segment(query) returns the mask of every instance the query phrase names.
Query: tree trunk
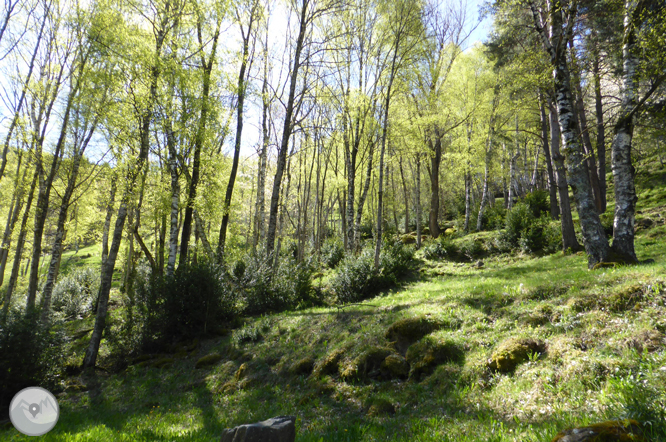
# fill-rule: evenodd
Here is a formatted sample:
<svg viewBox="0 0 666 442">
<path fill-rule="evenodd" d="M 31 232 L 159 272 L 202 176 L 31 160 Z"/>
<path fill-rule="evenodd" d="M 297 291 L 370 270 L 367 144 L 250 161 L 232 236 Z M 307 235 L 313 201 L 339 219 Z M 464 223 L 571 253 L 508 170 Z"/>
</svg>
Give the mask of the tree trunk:
<svg viewBox="0 0 666 442">
<path fill-rule="evenodd" d="M 593 55 L 593 67 L 592 71 L 594 79 L 595 99 L 596 122 L 597 132 L 596 140 L 597 160 L 597 173 L 599 180 L 599 186 L 601 201 L 601 213 L 605 212 L 607 207 L 606 161 L 605 134 L 601 88 L 600 68 L 599 63 L 600 63 L 598 50 L 596 46 Z"/>
<path fill-rule="evenodd" d="M 486 152 L 485 159 L 485 163 L 484 178 L 482 194 L 477 220 L 476 229 L 477 232 L 482 230 L 483 225 L 483 216 L 484 212 L 489 200 L 489 176 L 490 172 L 491 150 L 490 146 Z M 490 139 L 488 143 L 491 143 Z"/>
<path fill-rule="evenodd" d="M 372 168 L 374 152 L 374 142 L 371 142 L 368 147 L 369 148 L 368 161 L 366 172 L 366 178 L 362 192 L 359 199 L 356 211 L 356 219 L 354 225 L 353 249 L 360 252 L 361 244 L 361 226 L 362 214 L 369 190 L 372 177 Z"/>
<path fill-rule="evenodd" d="M 559 210 L 557 198 L 557 185 L 555 180 L 551 158 L 548 136 L 548 122 L 545 110 L 543 94 L 539 91 L 540 115 L 542 146 L 544 154 L 547 171 L 548 187 L 549 193 L 550 211 L 551 219 L 555 220 L 559 220 Z"/>
<path fill-rule="evenodd" d="M 416 185 L 415 192 L 416 202 L 415 201 L 416 208 L 416 234 L 417 232 L 416 245 L 417 249 L 421 249 L 421 234 L 422 230 L 421 225 L 422 221 L 421 204 L 421 196 L 420 192 L 421 184 L 421 162 L 420 155 L 421 154 L 417 153 L 416 158 Z"/>
<path fill-rule="evenodd" d="M 300 13 L 299 31 L 296 44 L 291 72 L 290 85 L 284 120 L 281 143 L 279 149 L 269 211 L 269 220 L 266 238 L 266 253 L 270 256 L 273 252 L 276 236 L 277 223 L 281 184 L 286 165 L 289 141 L 291 136 L 296 94 L 296 89 L 298 81 L 298 74 L 301 64 L 301 53 L 303 49 L 304 42 L 308 21 L 308 1 L 304 0 Z"/>
<path fill-rule="evenodd" d="M 232 162 L 232 166 L 228 182 L 223 205 L 223 215 L 220 230 L 217 251 L 217 259 L 218 263 L 222 263 L 224 259 L 224 249 L 226 240 L 226 236 L 230 215 L 231 202 L 237 173 L 240 153 L 242 131 L 243 129 L 243 120 L 244 104 L 246 89 L 246 72 L 249 54 L 249 40 L 252 32 L 252 28 L 254 17 L 254 7 L 250 15 L 250 20 L 246 34 L 241 25 L 241 30 L 243 41 L 243 48 L 241 64 L 237 84 L 238 97 L 237 108 L 237 124 L 235 140 L 234 154 Z"/>
<path fill-rule="evenodd" d="M 471 185 L 472 187 L 471 179 L 471 175 L 469 171 L 467 171 L 464 176 L 465 188 L 465 220 L 463 230 L 468 233 L 469 229 L 469 224 L 471 217 Z"/>
<path fill-rule="evenodd" d="M 560 4 L 556 2 L 551 2 L 550 7 L 551 35 L 552 43 L 541 26 L 539 15 L 532 3 L 532 7 L 536 28 L 540 33 L 550 57 L 553 68 L 554 82 L 560 129 L 563 142 L 568 181 L 572 188 L 578 212 L 586 250 L 588 257 L 588 268 L 592 268 L 597 263 L 607 261 L 610 248 L 597 211 L 588 173 L 585 166 L 583 149 L 580 143 L 580 131 L 574 113 L 574 106 L 569 69 L 566 58 L 566 48 L 567 36 L 575 20 L 575 9 L 569 11 L 567 28 L 563 31 L 563 19 Z"/>
<path fill-rule="evenodd" d="M 265 186 L 267 162 L 267 154 L 270 141 L 270 128 L 268 115 L 270 108 L 270 101 L 268 97 L 268 31 L 267 29 L 264 44 L 263 74 L 262 89 L 262 118 L 261 122 L 262 128 L 262 141 L 258 161 L 258 167 L 257 190 L 254 228 L 253 243 L 253 249 L 255 251 L 260 239 L 264 235 L 265 213 Z"/>
<path fill-rule="evenodd" d="M 179 218 L 180 184 L 177 163 L 177 159 L 175 134 L 173 132 L 170 121 L 167 121 L 166 133 L 167 141 L 167 145 L 169 153 L 169 170 L 171 178 L 171 192 L 170 215 L 169 242 L 169 251 L 167 261 L 166 276 L 170 277 L 174 274 L 178 248 Z"/>
<path fill-rule="evenodd" d="M 38 180 L 39 172 L 35 169 L 29 192 L 17 240 L 13 266 L 8 285 L 6 289 L 3 305 L 3 321 L 7 316 L 13 292 L 15 288 L 18 279 L 22 255 L 24 245 L 27 232 L 27 224 L 28 222 L 36 185 Z"/>
<path fill-rule="evenodd" d="M 24 194 L 25 179 L 28 171 L 28 167 L 26 167 L 22 178 L 20 173 L 22 161 L 22 151 L 19 151 L 14 189 L 12 197 L 12 201 L 9 207 L 6 226 L 3 236 L 2 245 L 0 248 L 0 288 L 4 281 L 4 276 L 11 243 L 11 238 L 17 221 L 22 208 Z"/>
<path fill-rule="evenodd" d="M 117 180 L 115 174 L 111 181 L 111 190 L 108 205 L 107 203 L 106 215 L 103 229 L 102 238 L 102 255 L 101 257 L 102 263 L 105 261 L 108 255 L 108 239 L 112 216 L 113 216 L 113 212 L 115 200 L 115 196 L 117 188 Z"/>
<path fill-rule="evenodd" d="M 220 31 L 220 23 L 218 20 L 216 30 L 212 38 L 212 45 L 209 60 L 206 61 L 203 53 L 200 57 L 201 65 L 203 69 L 202 76 L 202 99 L 199 119 L 194 146 L 194 154 L 191 177 L 182 229 L 180 257 L 179 258 L 179 265 L 185 264 L 188 259 L 189 237 L 190 239 L 194 207 L 200 174 L 201 150 L 202 152 L 205 139 L 205 133 L 209 111 L 210 79 L 213 66 L 215 61 L 217 45 Z M 197 25 L 199 42 L 202 52 L 204 44 L 202 40 L 202 30 L 201 32 L 203 18 L 199 14 Z M 239 101 L 239 107 L 241 113 L 242 111 L 242 102 Z"/>
<path fill-rule="evenodd" d="M 577 240 L 574 227 L 571 211 L 571 206 L 564 162 L 564 158 L 560 152 L 560 140 L 561 140 L 556 108 L 549 98 L 548 102 L 550 110 L 549 119 L 551 138 L 552 159 L 555 166 L 556 182 L 559 195 L 559 205 L 561 217 L 561 229 L 563 244 L 563 251 L 570 249 L 577 252 L 581 247 Z"/>
<path fill-rule="evenodd" d="M 402 162 L 402 158 L 399 158 L 399 169 L 400 171 L 403 190 L 405 205 L 405 217 L 404 232 L 405 234 L 409 233 L 409 229 L 410 225 L 409 220 L 410 219 L 409 214 L 409 197 L 407 185 L 405 179 Z"/>
<path fill-rule="evenodd" d="M 431 158 L 431 193 L 429 217 L 429 224 L 430 234 L 433 238 L 437 238 L 440 234 L 439 224 L 438 223 L 440 203 L 439 190 L 439 183 L 440 169 L 442 154 L 442 141 L 439 133 L 436 129 L 434 132 L 433 154 Z"/>
</svg>

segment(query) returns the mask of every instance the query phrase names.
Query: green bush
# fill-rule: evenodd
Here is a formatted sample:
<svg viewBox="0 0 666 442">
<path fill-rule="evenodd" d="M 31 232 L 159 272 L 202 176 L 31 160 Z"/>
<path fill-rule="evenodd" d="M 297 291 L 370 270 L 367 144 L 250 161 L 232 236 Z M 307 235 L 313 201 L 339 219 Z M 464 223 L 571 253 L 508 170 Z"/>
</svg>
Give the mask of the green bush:
<svg viewBox="0 0 666 442">
<path fill-rule="evenodd" d="M 327 239 L 324 243 L 321 249 L 321 256 L 322 260 L 326 266 L 332 269 L 336 267 L 344 257 L 345 253 L 343 244 L 339 240 L 331 239 Z"/>
<path fill-rule="evenodd" d="M 473 239 L 466 239 L 461 242 L 459 246 L 460 250 L 460 255 L 464 257 L 469 260 L 474 260 L 482 257 L 485 253 L 483 246 L 480 242 Z"/>
<path fill-rule="evenodd" d="M 22 389 L 31 386 L 39 386 L 52 390 L 57 390 L 63 373 L 65 336 L 58 323 L 52 323 L 46 326 L 39 321 L 37 312 L 25 316 L 22 311 L 14 310 L 9 312 L 5 321 L 0 321 L 0 407 L 4 417 L 9 409 L 9 404 L 13 396 Z"/>
<path fill-rule="evenodd" d="M 549 193 L 544 190 L 536 190 L 530 193 L 529 193 L 523 198 L 523 202 L 528 206 L 532 214 L 535 218 L 539 218 L 543 215 L 548 214 L 550 209 L 549 197 Z"/>
<path fill-rule="evenodd" d="M 133 287 L 126 295 L 124 317 L 111 324 L 112 328 L 109 339 L 116 355 L 123 355 L 121 359 L 136 353 L 158 351 L 174 342 L 188 340 L 220 331 L 225 322 L 232 320 L 237 313 L 235 293 L 226 282 L 224 272 L 220 266 L 206 261 L 181 265 L 172 276 L 160 277 L 152 274 L 146 266 L 138 266 Z"/>
<path fill-rule="evenodd" d="M 356 302 L 369 297 L 381 290 L 396 284 L 400 279 L 412 269 L 414 261 L 414 248 L 397 242 L 385 243 L 380 254 L 380 263 L 378 272 L 374 268 L 374 247 L 366 247 L 359 256 L 347 256 L 339 265 L 336 274 L 332 280 L 331 285 L 337 297 L 339 303 Z"/>
<path fill-rule="evenodd" d="M 505 224 L 506 216 L 507 212 L 505 208 L 500 204 L 496 204 L 489 207 L 484 211 L 482 218 L 482 225 L 485 230 L 497 230 L 503 228 Z"/>
<path fill-rule="evenodd" d="M 53 289 L 52 300 L 52 309 L 57 315 L 66 319 L 77 319 L 91 312 L 99 289 L 100 280 L 99 275 L 99 271 L 91 268 L 85 268 L 76 270 L 70 274 L 60 279 Z"/>
<path fill-rule="evenodd" d="M 273 268 L 272 262 L 262 254 L 251 254 L 244 257 L 243 272 L 233 272 L 229 276 L 231 286 L 237 297 L 243 304 L 242 310 L 244 314 L 255 315 L 286 310 L 302 306 L 318 304 L 320 301 L 312 287 L 312 277 L 314 269 L 310 262 L 297 263 L 293 258 L 283 258 L 278 261 L 277 267 Z"/>
<path fill-rule="evenodd" d="M 557 228 L 550 226 L 550 221 L 547 215 L 543 213 L 540 217 L 535 217 L 532 210 L 524 203 L 518 203 L 512 210 L 508 212 L 506 219 L 506 229 L 497 236 L 496 245 L 500 250 L 505 251 L 512 249 L 517 248 L 526 253 L 536 254 L 543 253 L 552 253 L 561 248 L 561 236 Z"/>
</svg>

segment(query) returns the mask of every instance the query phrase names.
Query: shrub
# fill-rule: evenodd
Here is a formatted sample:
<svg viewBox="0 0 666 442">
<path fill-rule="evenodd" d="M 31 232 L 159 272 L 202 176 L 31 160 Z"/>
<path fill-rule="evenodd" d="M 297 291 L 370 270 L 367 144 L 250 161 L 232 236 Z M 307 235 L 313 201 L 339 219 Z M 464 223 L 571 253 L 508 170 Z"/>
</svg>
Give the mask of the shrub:
<svg viewBox="0 0 666 442">
<path fill-rule="evenodd" d="M 374 248 L 366 247 L 358 257 L 349 256 L 342 261 L 338 267 L 338 271 L 332 280 L 331 284 L 340 303 L 355 302 L 368 297 L 380 291 L 397 283 L 399 279 L 411 270 L 414 260 L 414 249 L 397 241 L 384 245 L 381 253 L 379 271 L 374 270 Z"/>
<path fill-rule="evenodd" d="M 74 319 L 79 318 L 91 312 L 99 289 L 100 280 L 98 271 L 91 268 L 79 269 L 64 277 L 54 286 L 52 297 L 52 310 L 65 319 Z"/>
<path fill-rule="evenodd" d="M 542 253 L 552 253 L 561 248 L 561 237 L 558 230 L 554 227 L 550 227 L 550 221 L 546 214 L 536 218 L 531 209 L 525 204 L 519 203 L 507 214 L 506 223 L 506 230 L 500 233 L 497 238 L 496 245 L 500 250 L 507 251 L 513 248 L 520 248 L 523 252 L 535 254 Z"/>
<path fill-rule="evenodd" d="M 58 323 L 44 325 L 39 321 L 37 312 L 26 316 L 20 310 L 14 310 L 9 312 L 5 321 L 0 321 L 0 406 L 4 417 L 9 409 L 9 404 L 14 394 L 24 388 L 31 386 L 41 386 L 48 389 L 57 389 L 59 381 L 62 375 L 64 363 L 63 352 L 66 337 Z"/>
<path fill-rule="evenodd" d="M 254 254 L 244 257 L 244 269 L 241 275 L 230 275 L 232 289 L 236 293 L 236 297 L 243 303 L 243 313 L 250 315 L 257 315 L 269 312 L 275 312 L 307 305 L 319 304 L 320 300 L 316 295 L 312 285 L 312 277 L 314 270 L 310 262 L 297 263 L 293 258 L 284 258 L 279 260 L 276 268 L 273 268 L 271 260 L 260 254 Z"/>
<path fill-rule="evenodd" d="M 466 239 L 460 243 L 460 254 L 465 257 L 469 260 L 473 260 L 482 257 L 485 252 L 482 243 L 473 239 Z"/>
<path fill-rule="evenodd" d="M 322 260 L 326 266 L 332 269 L 336 267 L 344 257 L 345 253 L 343 245 L 340 241 L 333 239 L 327 239 L 324 243 L 321 249 L 321 256 Z"/>
<path fill-rule="evenodd" d="M 549 195 L 547 191 L 543 190 L 535 190 L 524 197 L 523 201 L 528 207 L 532 213 L 535 218 L 539 218 L 543 215 L 548 214 L 550 209 L 549 200 Z"/>
<path fill-rule="evenodd" d="M 486 208 L 483 214 L 482 219 L 482 225 L 485 230 L 495 230 L 503 228 L 505 224 L 506 216 L 507 212 L 505 208 L 500 204 L 496 204 Z"/>
<path fill-rule="evenodd" d="M 124 317 L 114 324 L 109 339 L 115 353 L 124 357 L 138 352 L 157 351 L 174 342 L 188 340 L 219 331 L 225 321 L 231 320 L 237 312 L 235 294 L 225 283 L 223 271 L 218 265 L 205 261 L 181 265 L 171 277 L 153 275 L 146 266 L 138 266 L 133 287 L 126 295 Z"/>
</svg>

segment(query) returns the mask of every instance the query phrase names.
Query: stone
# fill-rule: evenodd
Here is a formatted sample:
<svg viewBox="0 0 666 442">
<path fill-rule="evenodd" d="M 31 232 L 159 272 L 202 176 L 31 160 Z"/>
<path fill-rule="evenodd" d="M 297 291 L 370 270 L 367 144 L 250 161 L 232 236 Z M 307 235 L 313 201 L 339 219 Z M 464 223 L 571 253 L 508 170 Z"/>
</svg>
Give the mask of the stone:
<svg viewBox="0 0 666 442">
<path fill-rule="evenodd" d="M 556 435 L 551 442 L 605 442 L 644 441 L 642 427 L 640 423 L 634 420 L 628 419 L 620 421 L 609 421 L 578 428 L 564 430 Z"/>
<path fill-rule="evenodd" d="M 512 338 L 501 343 L 493 353 L 488 362 L 488 367 L 492 370 L 507 373 L 513 372 L 518 365 L 528 360 L 531 354 L 536 353 L 540 354 L 545 352 L 546 345 L 543 341 L 529 338 Z"/>
<path fill-rule="evenodd" d="M 445 340 L 441 341 L 431 337 L 427 337 L 411 345 L 407 351 L 406 358 L 411 367 L 409 375 L 409 378 L 418 381 L 423 377 L 431 374 L 438 365 L 449 362 L 461 362 L 464 358 L 464 352 L 462 348 L 454 342 Z"/>
<path fill-rule="evenodd" d="M 313 372 L 313 376 L 318 377 L 324 375 L 331 375 L 337 373 L 340 360 L 344 354 L 344 350 L 340 349 L 336 349 L 327 355 L 323 359 L 319 361 L 315 364 Z"/>
<path fill-rule="evenodd" d="M 408 375 L 410 370 L 410 366 L 406 359 L 399 355 L 395 354 L 390 354 L 392 355 L 387 356 L 381 364 L 380 369 L 383 375 L 388 378 L 406 378 Z"/>
<path fill-rule="evenodd" d="M 296 417 L 292 416 L 280 416 L 260 422 L 242 425 L 231 429 L 225 429 L 222 435 L 221 442 L 294 442 L 296 433 L 295 426 Z"/>
<path fill-rule="evenodd" d="M 222 359 L 222 355 L 218 353 L 213 353 L 208 355 L 204 356 L 197 361 L 195 365 L 195 368 L 201 368 L 216 364 L 218 362 Z"/>
<path fill-rule="evenodd" d="M 479 269 L 484 267 L 484 262 L 482 260 L 479 260 L 475 263 L 475 267 Z"/>
<path fill-rule="evenodd" d="M 401 239 L 404 245 L 405 244 L 412 244 L 416 243 L 416 239 L 415 235 L 409 234 L 404 234 L 406 235 L 402 235 Z"/>
<path fill-rule="evenodd" d="M 289 367 L 289 373 L 296 375 L 308 375 L 312 373 L 315 362 L 312 357 L 306 357 L 301 359 L 293 364 Z"/>
<path fill-rule="evenodd" d="M 387 356 L 394 354 L 392 349 L 385 347 L 373 347 L 364 351 L 357 357 L 345 366 L 340 368 L 340 375 L 343 380 L 361 380 L 369 378 L 375 378 L 381 375 L 380 369 L 383 362 Z"/>
<path fill-rule="evenodd" d="M 395 322 L 386 330 L 385 337 L 390 341 L 395 341 L 397 350 L 404 353 L 411 344 L 432 333 L 442 328 L 442 324 L 434 319 L 424 316 L 418 316 L 401 319 Z"/>
</svg>

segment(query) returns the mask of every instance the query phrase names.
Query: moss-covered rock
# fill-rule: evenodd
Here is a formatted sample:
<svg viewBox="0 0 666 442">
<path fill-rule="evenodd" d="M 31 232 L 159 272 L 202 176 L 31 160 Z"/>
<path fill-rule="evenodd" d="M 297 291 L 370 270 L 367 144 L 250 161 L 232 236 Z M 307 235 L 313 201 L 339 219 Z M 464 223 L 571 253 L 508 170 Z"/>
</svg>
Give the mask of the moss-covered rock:
<svg viewBox="0 0 666 442">
<path fill-rule="evenodd" d="M 385 347 L 371 347 L 360 354 L 354 359 L 346 364 L 340 366 L 340 375 L 343 380 L 361 380 L 369 378 L 381 377 L 381 366 L 387 356 L 395 353 L 392 349 Z"/>
<path fill-rule="evenodd" d="M 493 353 L 488 362 L 488 367 L 492 370 L 506 373 L 514 371 L 518 365 L 528 360 L 530 355 L 535 353 L 540 354 L 545 352 L 546 346 L 544 342 L 539 340 L 528 338 L 512 338 L 499 345 Z"/>
<path fill-rule="evenodd" d="M 239 368 L 234 375 L 234 379 L 236 382 L 240 382 L 240 381 L 248 376 L 249 372 L 249 368 L 247 364 L 248 363 L 243 363 Z"/>
<path fill-rule="evenodd" d="M 312 357 L 305 357 L 294 363 L 289 367 L 289 373 L 296 375 L 309 375 L 313 370 L 315 362 Z"/>
<path fill-rule="evenodd" d="M 641 353 L 644 351 L 653 352 L 661 348 L 666 344 L 666 340 L 663 333 L 657 330 L 651 329 L 653 330 L 643 330 L 625 341 L 626 347 L 632 348 Z"/>
<path fill-rule="evenodd" d="M 371 416 L 390 415 L 395 414 L 396 409 L 394 404 L 388 400 L 384 398 L 372 398 L 368 404 L 368 410 L 367 415 Z"/>
<path fill-rule="evenodd" d="M 409 374 L 410 366 L 406 359 L 399 355 L 395 354 L 391 354 L 386 357 L 382 362 L 380 366 L 380 370 L 383 376 L 389 378 L 407 378 Z"/>
<path fill-rule="evenodd" d="M 315 363 L 313 371 L 313 376 L 331 375 L 337 373 L 339 364 L 341 360 L 345 353 L 345 351 L 341 349 L 337 349 L 326 355 L 323 359 Z"/>
<path fill-rule="evenodd" d="M 202 368 L 213 365 L 220 361 L 223 358 L 221 354 L 217 353 L 211 353 L 211 354 L 201 357 L 195 364 L 195 368 L 200 369 L 198 368 Z"/>
<path fill-rule="evenodd" d="M 412 244 L 416 243 L 416 236 L 412 234 L 404 234 L 406 235 L 402 235 L 401 240 L 403 244 Z"/>
<path fill-rule="evenodd" d="M 433 318 L 422 316 L 404 318 L 393 323 L 386 331 L 385 336 L 388 340 L 396 342 L 396 348 L 400 351 L 404 353 L 411 344 L 430 334 L 439 329 L 443 326 L 442 322 L 438 321 Z"/>
<path fill-rule="evenodd" d="M 175 359 L 168 357 L 159 357 L 157 358 L 141 361 L 137 365 L 141 367 L 164 368 L 172 365 Z"/>
<path fill-rule="evenodd" d="M 450 340 L 441 340 L 430 337 L 426 337 L 421 340 L 411 345 L 407 351 L 406 358 L 411 367 L 409 375 L 409 378 L 418 381 L 423 377 L 431 374 L 438 365 L 448 362 L 461 362 L 464 358 L 464 351 L 460 345 Z"/>
<path fill-rule="evenodd" d="M 568 429 L 557 434 L 552 440 L 552 442 L 632 442 L 644 441 L 642 425 L 637 421 L 629 419 L 613 421 L 604 422 L 580 428 Z"/>
</svg>

